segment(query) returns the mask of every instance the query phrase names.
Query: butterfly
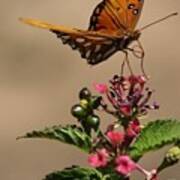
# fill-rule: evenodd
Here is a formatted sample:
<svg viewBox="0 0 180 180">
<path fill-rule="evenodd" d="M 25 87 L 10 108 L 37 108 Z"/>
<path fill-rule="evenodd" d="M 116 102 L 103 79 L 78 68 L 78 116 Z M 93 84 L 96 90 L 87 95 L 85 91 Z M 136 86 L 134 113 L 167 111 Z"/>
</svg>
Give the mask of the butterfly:
<svg viewBox="0 0 180 180">
<path fill-rule="evenodd" d="M 140 36 L 140 32 L 134 30 L 140 16 L 144 1 L 145 0 L 104 0 L 98 4 L 93 13 L 90 19 L 90 24 L 88 30 L 83 30 L 72 28 L 68 28 L 58 25 L 54 25 L 44 22 L 38 20 L 22 18 L 21 19 L 24 23 L 32 25 L 38 27 L 47 29 L 56 34 L 58 38 L 62 40 L 63 44 L 69 44 L 73 50 L 78 50 L 80 53 L 82 58 L 85 58 L 89 64 L 94 65 L 106 60 L 111 56 L 118 51 L 124 51 L 128 46 L 131 42 L 137 40 Z"/>
<path fill-rule="evenodd" d="M 57 35 L 57 37 L 61 39 L 63 44 L 67 44 L 74 50 L 78 50 L 80 53 L 82 58 L 86 59 L 88 64 L 95 65 L 106 60 L 114 54 L 119 51 L 121 51 L 127 54 L 127 50 L 133 51 L 135 55 L 139 56 L 134 49 L 129 48 L 129 45 L 133 42 L 138 40 L 141 34 L 141 30 L 134 30 L 140 17 L 144 2 L 144 0 L 103 0 L 98 4 L 94 10 L 92 15 L 90 18 L 90 22 L 88 30 L 85 30 L 73 28 L 68 28 L 63 26 L 50 24 L 45 22 L 33 19 L 24 18 L 20 18 L 21 21 L 27 24 L 37 27 L 46 29 Z M 140 50 L 140 58 L 142 58 L 144 53 L 141 45 L 139 44 L 138 46 Z M 154 24 L 158 22 L 152 23 Z"/>
</svg>

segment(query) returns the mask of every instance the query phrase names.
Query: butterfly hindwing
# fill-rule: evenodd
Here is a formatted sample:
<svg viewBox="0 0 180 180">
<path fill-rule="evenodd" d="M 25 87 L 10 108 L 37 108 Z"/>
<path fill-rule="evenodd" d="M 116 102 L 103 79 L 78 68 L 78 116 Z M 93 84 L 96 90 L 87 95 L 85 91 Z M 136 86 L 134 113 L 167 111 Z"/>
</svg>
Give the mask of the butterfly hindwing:
<svg viewBox="0 0 180 180">
<path fill-rule="evenodd" d="M 92 31 L 88 31 L 80 30 L 72 28 L 68 28 L 61 26 L 57 25 L 53 25 L 48 23 L 37 20 L 31 19 L 21 19 L 24 23 L 29 24 L 36 27 L 47 29 L 56 34 L 58 36 L 57 37 L 61 39 L 63 44 L 68 44 L 72 49 L 77 50 L 79 51 L 83 59 L 84 58 L 88 60 L 86 61 L 90 64 L 97 64 L 105 60 L 110 56 L 115 53 L 118 49 L 117 38 L 120 38 L 119 37 L 111 35 L 96 32 Z"/>
<path fill-rule="evenodd" d="M 105 60 L 110 56 L 115 53 L 118 49 L 118 47 L 116 41 L 113 39 L 105 37 L 91 36 L 90 34 L 81 36 L 75 35 L 77 36 L 73 36 L 65 32 L 53 31 L 51 32 L 54 32 L 57 36 L 57 37 L 61 39 L 63 44 L 68 44 L 73 50 L 77 50 L 80 52 L 81 56 L 81 57 L 86 59 L 88 63 L 92 65 L 97 64 Z"/>
</svg>

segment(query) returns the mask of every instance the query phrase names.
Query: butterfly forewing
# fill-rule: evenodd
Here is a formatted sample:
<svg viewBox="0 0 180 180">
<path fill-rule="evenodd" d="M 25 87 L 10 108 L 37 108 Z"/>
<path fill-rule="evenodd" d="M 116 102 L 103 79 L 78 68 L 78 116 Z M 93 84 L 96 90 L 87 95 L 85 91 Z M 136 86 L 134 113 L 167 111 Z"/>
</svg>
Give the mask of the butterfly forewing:
<svg viewBox="0 0 180 180">
<path fill-rule="evenodd" d="M 122 24 L 125 24 L 125 18 L 124 20 L 125 11 L 121 11 L 123 14 L 124 12 L 123 16 L 121 13 L 121 19 L 120 17 L 117 9 L 120 9 L 120 7 L 117 3 L 116 0 L 104 0 L 98 4 L 93 13 L 90 19 L 89 31 L 90 30 L 107 32 L 108 33 L 114 33 L 118 31 L 121 31 L 121 34 L 125 29 L 126 31 L 126 27 Z"/>
<path fill-rule="evenodd" d="M 142 9 L 144 4 L 144 0 L 125 0 L 128 2 L 126 8 L 127 6 L 126 14 L 127 12 L 127 26 L 130 31 L 133 31 L 136 26 L 137 23 L 140 17 Z"/>
<path fill-rule="evenodd" d="M 115 34 L 113 33 L 123 34 L 127 32 L 128 31 L 132 31 L 135 27 L 140 16 L 142 7 L 143 5 L 143 0 L 103 0 L 95 9 L 92 16 L 91 15 L 90 21 L 89 30 L 100 31 Z"/>
</svg>

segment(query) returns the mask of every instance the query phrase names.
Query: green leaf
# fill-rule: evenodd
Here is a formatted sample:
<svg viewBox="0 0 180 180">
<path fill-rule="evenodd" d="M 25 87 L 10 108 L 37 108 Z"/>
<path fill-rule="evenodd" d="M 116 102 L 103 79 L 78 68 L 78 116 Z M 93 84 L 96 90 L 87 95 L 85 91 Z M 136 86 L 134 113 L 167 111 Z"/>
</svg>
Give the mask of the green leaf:
<svg viewBox="0 0 180 180">
<path fill-rule="evenodd" d="M 140 135 L 136 140 L 135 142 L 131 147 L 129 153 L 131 157 L 135 160 L 137 160 L 142 157 L 145 153 L 149 151 L 158 149 L 166 145 L 174 143 L 178 140 L 180 139 L 180 122 L 179 122 L 175 120 L 159 120 L 152 122 L 148 123 L 144 129 L 142 131 Z"/>
<path fill-rule="evenodd" d="M 92 144 L 90 136 L 87 135 L 82 129 L 75 126 L 68 126 L 64 127 L 60 126 L 54 126 L 52 127 L 43 129 L 45 130 L 33 131 L 32 132 L 25 134 L 27 135 L 18 138 L 16 139 L 27 138 L 44 138 L 48 139 L 57 140 L 64 143 L 76 146 L 77 147 L 86 152 L 89 152 L 91 148 Z"/>
<path fill-rule="evenodd" d="M 46 176 L 44 180 L 103 180 L 103 175 L 98 171 L 96 169 L 86 168 L 74 167 L 70 167 L 72 168 L 63 169 L 65 170 L 55 172 L 50 174 Z"/>
<path fill-rule="evenodd" d="M 99 168 L 98 171 L 99 171 L 104 175 L 104 179 L 102 180 L 129 180 L 129 178 L 123 176 L 117 173 L 114 167 L 108 166 L 110 167 L 103 168 Z"/>
</svg>

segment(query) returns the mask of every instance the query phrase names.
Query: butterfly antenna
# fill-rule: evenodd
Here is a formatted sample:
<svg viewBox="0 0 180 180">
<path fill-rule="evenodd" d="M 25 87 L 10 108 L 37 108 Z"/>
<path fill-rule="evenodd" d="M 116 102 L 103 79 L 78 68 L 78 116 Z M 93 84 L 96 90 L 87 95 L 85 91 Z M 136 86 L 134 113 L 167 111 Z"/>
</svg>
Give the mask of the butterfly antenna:
<svg viewBox="0 0 180 180">
<path fill-rule="evenodd" d="M 176 12 L 174 13 L 172 13 L 167 16 L 166 16 L 151 23 L 139 29 L 140 32 L 150 27 L 151 26 L 152 26 L 161 22 L 171 17 L 176 16 L 179 14 Z"/>
</svg>

